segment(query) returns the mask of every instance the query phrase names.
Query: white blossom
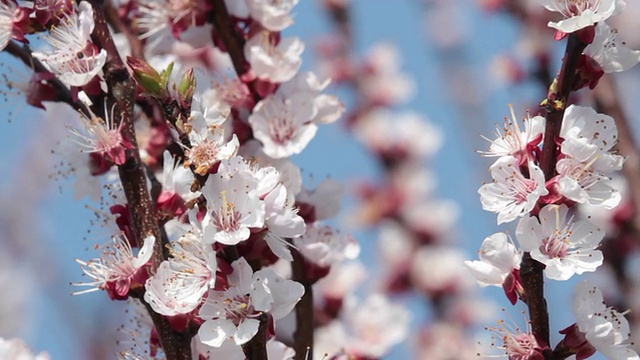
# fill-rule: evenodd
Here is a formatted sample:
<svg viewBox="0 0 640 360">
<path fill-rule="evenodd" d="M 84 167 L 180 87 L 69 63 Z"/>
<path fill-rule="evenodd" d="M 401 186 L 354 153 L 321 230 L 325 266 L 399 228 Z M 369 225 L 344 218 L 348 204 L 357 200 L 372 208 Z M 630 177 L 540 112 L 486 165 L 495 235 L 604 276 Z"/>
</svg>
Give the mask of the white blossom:
<svg viewBox="0 0 640 360">
<path fill-rule="evenodd" d="M 311 121 L 317 113 L 317 108 L 313 106 L 306 94 L 295 94 L 290 97 L 284 97 L 277 93 L 268 96 L 256 105 L 253 112 L 249 117 L 249 122 L 253 130 L 255 138 L 261 141 L 264 147 L 263 151 L 268 156 L 278 159 L 287 157 L 302 152 L 317 132 L 318 126 Z"/>
<path fill-rule="evenodd" d="M 265 31 L 254 36 L 246 42 L 244 49 L 245 56 L 250 65 L 252 70 L 259 79 L 266 80 L 275 83 L 281 83 L 291 80 L 296 74 L 302 63 L 301 55 L 304 49 L 304 44 L 298 37 L 285 38 L 281 39 L 277 45 L 272 42 L 270 33 Z"/>
<path fill-rule="evenodd" d="M 583 163 L 571 158 L 565 158 L 557 162 L 556 167 L 558 173 L 557 188 L 558 192 L 569 199 L 579 203 L 585 203 L 596 206 L 601 205 L 608 209 L 614 208 L 620 203 L 621 199 L 620 192 L 611 185 L 611 179 L 601 174 L 597 171 L 591 168 L 590 163 Z"/>
<path fill-rule="evenodd" d="M 529 162 L 529 178 L 526 178 L 520 171 L 518 158 L 509 156 L 505 156 L 498 159 L 490 168 L 493 182 L 482 186 L 478 191 L 480 195 L 483 209 L 492 212 L 498 213 L 497 222 L 499 224 L 512 221 L 518 217 L 524 216 L 532 210 L 540 197 L 549 194 L 545 186 L 545 179 L 542 170 L 532 162 Z"/>
<path fill-rule="evenodd" d="M 206 247 L 197 236 L 191 233 L 187 233 L 174 243 L 171 252 L 171 258 L 161 263 L 155 274 L 146 281 L 144 299 L 155 311 L 163 315 L 172 316 L 189 313 L 200 304 L 205 293 L 215 285 L 215 273 L 217 268 L 216 253 Z"/>
<path fill-rule="evenodd" d="M 49 360 L 50 358 L 48 354 L 44 352 L 42 352 L 36 355 L 32 352 L 22 340 L 17 338 L 11 339 L 7 339 L 0 337 L 0 359 L 13 360 Z"/>
<path fill-rule="evenodd" d="M 512 106 L 510 106 L 511 114 L 511 120 L 505 119 L 504 125 L 502 130 L 496 125 L 496 139 L 492 140 L 482 137 L 491 143 L 488 152 L 479 151 L 483 156 L 492 157 L 512 156 L 518 159 L 520 164 L 526 164 L 531 157 L 531 149 L 536 148 L 542 142 L 545 126 L 545 118 L 541 116 L 534 116 L 533 118 L 528 115 L 524 119 L 524 129 L 520 128 L 519 122 L 516 117 Z"/>
<path fill-rule="evenodd" d="M 508 275 L 512 273 L 514 269 L 519 269 L 522 256 L 522 251 L 518 250 L 509 239 L 507 234 L 503 233 L 496 233 L 484 239 L 478 253 L 480 261 L 465 261 L 464 263 L 471 274 L 477 280 L 481 286 L 502 286 Z"/>
<path fill-rule="evenodd" d="M 602 230 L 586 220 L 575 220 L 566 205 L 548 205 L 541 209 L 537 219 L 533 216 L 522 218 L 517 226 L 516 235 L 522 250 L 530 253 L 532 258 L 546 265 L 544 272 L 547 277 L 554 280 L 567 280 L 575 274 L 581 274 L 585 272 L 594 272 L 603 262 L 603 254 L 597 248 L 604 235 Z"/>
<path fill-rule="evenodd" d="M 4 49 L 12 38 L 13 27 L 14 13 L 17 8 L 15 3 L 12 1 L 8 1 L 6 2 L 0 2 L 0 51 L 4 50 Z"/>
<path fill-rule="evenodd" d="M 309 261 L 320 266 L 327 267 L 344 260 L 352 260 L 358 257 L 360 251 L 360 247 L 357 241 L 352 237 L 348 235 L 343 235 L 336 232 L 329 226 L 323 226 L 317 222 L 307 227 L 306 233 L 302 236 L 294 239 L 294 243 L 299 250 Z"/>
<path fill-rule="evenodd" d="M 92 288 L 73 294 L 82 294 L 98 290 L 108 290 L 113 293 L 118 297 L 125 297 L 128 293 L 132 285 L 142 285 L 140 284 L 135 284 L 135 278 L 139 270 L 150 261 L 153 251 L 154 245 L 156 240 L 154 236 L 149 236 L 145 238 L 137 256 L 134 255 L 128 239 L 121 235 L 112 237 L 112 243 L 104 247 L 102 257 L 98 259 L 94 259 L 87 262 L 77 259 L 76 260 L 82 267 L 83 272 L 90 277 L 93 281 L 85 283 L 73 283 L 73 285 L 80 286 L 89 286 Z"/>
<path fill-rule="evenodd" d="M 106 62 L 107 54 L 106 50 L 98 48 L 90 42 L 90 37 L 94 27 L 93 10 L 89 2 L 83 1 L 78 6 L 78 12 L 71 15 L 65 14 L 60 20 L 60 25 L 52 28 L 49 36 L 44 37 L 56 50 L 45 52 L 34 52 L 33 56 L 42 62 L 47 69 L 58 76 L 63 83 L 69 86 L 82 86 L 87 84 L 93 77 L 99 73 Z"/>
<path fill-rule="evenodd" d="M 587 281 L 582 281 L 576 287 L 573 305 L 573 309 L 576 316 L 577 324 L 580 331 L 585 334 L 587 340 L 595 349 L 603 354 L 608 358 L 612 360 L 636 360 L 640 359 L 637 353 L 630 348 L 632 344 L 629 340 L 630 336 L 630 328 L 628 322 L 623 314 L 605 305 L 601 291 Z"/>
<path fill-rule="evenodd" d="M 606 22 L 600 22 L 596 24 L 595 33 L 595 37 L 592 43 L 587 46 L 583 52 L 583 54 L 588 56 L 597 62 L 605 73 L 622 72 L 636 65 L 640 60 L 640 51 L 627 48 L 623 42 L 618 41 L 617 36 L 617 30 L 610 28 Z"/>
<path fill-rule="evenodd" d="M 252 18 L 256 20 L 265 28 L 271 31 L 280 31 L 291 25 L 293 21 L 290 15 L 292 9 L 297 4 L 299 0 L 246 0 Z"/>
<path fill-rule="evenodd" d="M 618 0 L 538 0 L 546 9 L 554 12 L 558 12 L 565 18 L 557 22 L 549 21 L 548 26 L 566 33 L 571 33 L 603 21 L 614 15 L 619 13 L 625 5 L 624 1 Z"/>
<path fill-rule="evenodd" d="M 250 236 L 250 228 L 263 228 L 265 219 L 265 204 L 258 196 L 256 192 L 257 182 L 249 174 L 239 173 L 230 178 L 218 174 L 210 176 L 202 191 L 207 203 L 207 211 L 202 221 L 202 225 L 205 242 L 210 243 L 218 242 L 227 245 L 236 245 Z"/>
<path fill-rule="evenodd" d="M 205 303 L 199 311 L 199 315 L 204 321 L 197 333 L 204 344 L 215 347 L 219 347 L 228 339 L 232 339 L 238 346 L 247 342 L 258 332 L 259 322 L 257 316 L 261 312 L 267 312 L 272 315 L 274 319 L 280 319 L 289 313 L 304 293 L 304 287 L 296 282 L 282 278 L 270 269 L 264 269 L 253 273 L 250 266 L 243 257 L 232 263 L 233 272 L 228 275 L 228 287 L 222 291 L 210 291 Z"/>
<path fill-rule="evenodd" d="M 564 140 L 561 146 L 561 152 L 565 155 L 585 163 L 592 163 L 591 167 L 596 170 L 604 172 L 616 171 L 621 169 L 624 160 L 622 156 L 610 152 L 618 140 L 617 130 L 614 119 L 607 115 L 598 113 L 590 107 L 586 107 L 574 105 L 570 105 L 565 111 L 561 128 L 560 135 Z"/>
</svg>

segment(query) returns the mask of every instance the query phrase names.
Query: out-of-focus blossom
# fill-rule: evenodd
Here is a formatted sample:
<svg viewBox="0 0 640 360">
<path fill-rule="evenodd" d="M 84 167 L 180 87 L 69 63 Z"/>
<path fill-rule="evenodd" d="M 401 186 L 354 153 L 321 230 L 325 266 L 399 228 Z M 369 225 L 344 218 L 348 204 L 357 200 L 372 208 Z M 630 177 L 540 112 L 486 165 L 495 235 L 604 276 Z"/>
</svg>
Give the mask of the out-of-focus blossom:
<svg viewBox="0 0 640 360">
<path fill-rule="evenodd" d="M 0 359 L 13 360 L 49 360 L 50 358 L 48 354 L 44 352 L 42 352 L 36 355 L 32 352 L 22 340 L 18 339 L 5 339 L 0 336 Z"/>
<path fill-rule="evenodd" d="M 557 22 L 549 21 L 548 26 L 566 33 L 572 33 L 576 31 L 606 20 L 610 17 L 621 12 L 625 5 L 624 0 L 582 0 L 578 1 L 570 0 L 539 0 L 542 5 L 547 9 L 551 11 L 558 12 L 565 18 Z"/>
</svg>

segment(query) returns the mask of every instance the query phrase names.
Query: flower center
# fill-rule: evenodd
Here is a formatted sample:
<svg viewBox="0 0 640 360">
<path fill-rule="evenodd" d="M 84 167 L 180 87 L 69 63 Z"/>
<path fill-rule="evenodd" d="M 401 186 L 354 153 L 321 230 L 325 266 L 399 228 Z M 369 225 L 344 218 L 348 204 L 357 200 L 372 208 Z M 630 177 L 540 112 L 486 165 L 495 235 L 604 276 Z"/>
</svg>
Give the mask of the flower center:
<svg viewBox="0 0 640 360">
<path fill-rule="evenodd" d="M 284 144 L 292 139 L 295 135 L 297 130 L 292 124 L 288 117 L 286 111 L 285 113 L 279 114 L 269 119 L 269 129 L 271 137 L 276 143 L 280 144 Z"/>
<path fill-rule="evenodd" d="M 217 158 L 219 150 L 217 144 L 206 139 L 205 138 L 203 142 L 192 147 L 188 152 L 189 164 L 194 164 L 196 169 L 195 170 L 196 173 L 203 175 L 207 173 L 212 165 L 218 160 Z"/>
<path fill-rule="evenodd" d="M 233 322 L 237 327 L 243 319 L 253 316 L 256 312 L 251 303 L 251 299 L 248 293 L 244 295 L 237 295 L 233 297 L 229 297 L 224 300 L 225 308 L 227 312 L 227 318 Z"/>
<path fill-rule="evenodd" d="M 576 15 L 580 15 L 587 10 L 590 10 L 596 13 L 602 0 L 561 0 L 563 4 L 564 8 L 561 8 L 561 13 L 567 17 L 571 17 Z"/>
<path fill-rule="evenodd" d="M 537 343 L 535 339 L 532 334 L 525 333 L 521 333 L 516 335 L 508 334 L 503 337 L 503 340 L 506 352 L 509 357 L 509 360 L 528 360 L 534 354 Z"/>
<path fill-rule="evenodd" d="M 227 201 L 226 191 L 222 191 L 221 194 L 222 199 L 222 203 L 218 212 L 214 211 L 213 216 L 214 224 L 219 231 L 229 232 L 234 231 L 238 229 L 240 224 L 241 216 L 240 212 L 237 211 L 235 205 L 232 203 Z"/>
<path fill-rule="evenodd" d="M 544 238 L 541 247 L 540 245 L 540 250 L 542 253 L 550 258 L 562 258 L 566 257 L 570 248 L 570 244 L 568 240 L 571 230 L 569 230 L 564 235 L 560 230 L 556 229 L 550 237 Z"/>
</svg>

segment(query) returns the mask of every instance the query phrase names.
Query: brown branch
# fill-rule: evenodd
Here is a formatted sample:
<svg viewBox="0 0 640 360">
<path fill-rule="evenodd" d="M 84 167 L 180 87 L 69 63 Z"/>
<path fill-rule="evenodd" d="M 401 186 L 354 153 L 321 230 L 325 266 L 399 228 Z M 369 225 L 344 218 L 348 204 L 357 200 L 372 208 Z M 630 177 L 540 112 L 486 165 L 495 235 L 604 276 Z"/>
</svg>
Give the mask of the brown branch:
<svg viewBox="0 0 640 360">
<path fill-rule="evenodd" d="M 159 226 L 155 207 L 152 202 L 146 183 L 145 170 L 140 156 L 134 128 L 134 108 L 136 93 L 136 86 L 120 56 L 109 30 L 102 8 L 102 3 L 98 0 L 89 0 L 94 10 L 95 29 L 92 35 L 93 42 L 98 46 L 107 51 L 107 61 L 103 69 L 105 78 L 108 88 L 108 99 L 111 103 L 115 103 L 117 108 L 115 121 L 121 125 L 121 133 L 125 141 L 129 142 L 134 147 L 127 150 L 127 159 L 125 163 L 118 167 L 119 174 L 131 213 L 134 231 L 139 245 L 146 236 L 153 235 L 157 239 L 153 251 L 151 271 L 153 274 L 163 260 L 162 233 Z M 190 344 L 192 335 L 188 333 L 177 333 L 170 325 L 165 317 L 154 312 L 149 306 L 145 304 L 152 318 L 167 358 L 171 360 L 182 360 L 191 359 L 191 349 Z"/>
<path fill-rule="evenodd" d="M 211 0 L 213 9 L 210 21 L 214 25 L 216 32 L 220 37 L 223 42 L 227 52 L 231 58 L 236 73 L 241 79 L 250 70 L 250 66 L 244 55 L 244 46 L 246 41 L 242 34 L 236 31 L 236 27 L 228 12 L 224 0 Z M 256 89 L 254 80 L 246 84 L 251 92 L 257 103 L 261 98 Z"/>
<path fill-rule="evenodd" d="M 586 45 L 571 33 L 567 40 L 567 45 L 561 69 L 558 78 L 555 89 L 550 90 L 547 107 L 545 133 L 540 165 L 546 180 L 550 180 L 555 174 L 555 170 L 558 152 L 556 140 L 560 133 L 563 118 L 569 95 L 571 91 L 579 58 Z M 525 300 L 528 307 L 533 334 L 541 347 L 548 348 L 550 343 L 549 317 L 544 292 L 543 265 L 532 258 L 529 253 L 525 253 L 522 261 L 520 275 L 525 294 Z M 549 358 L 551 354 L 545 354 L 545 358 Z"/>
<path fill-rule="evenodd" d="M 32 52 L 28 45 L 19 46 L 15 41 L 10 41 L 5 48 L 4 51 L 21 60 L 26 65 L 31 68 L 36 72 L 50 72 L 40 61 L 32 56 Z M 86 105 L 73 97 L 71 91 L 59 79 L 55 78 L 47 81 L 55 89 L 57 97 L 57 101 L 67 103 L 79 112 L 90 118 L 90 111 Z"/>
<path fill-rule="evenodd" d="M 312 285 L 306 275 L 304 264 L 305 260 L 298 250 L 292 249 L 293 258 L 292 267 L 292 280 L 299 282 L 304 286 L 304 295 L 296 305 L 295 309 L 296 315 L 296 330 L 294 334 L 294 340 L 295 360 L 313 360 L 313 342 L 314 320 L 313 292 Z"/>
<path fill-rule="evenodd" d="M 106 0 L 104 7 L 104 14 L 107 21 L 115 31 L 123 33 L 127 39 L 129 43 L 131 51 L 131 56 L 142 59 L 144 59 L 144 47 L 138 36 L 129 25 L 124 23 L 118 14 L 118 10 L 114 6 L 112 1 Z"/>
</svg>

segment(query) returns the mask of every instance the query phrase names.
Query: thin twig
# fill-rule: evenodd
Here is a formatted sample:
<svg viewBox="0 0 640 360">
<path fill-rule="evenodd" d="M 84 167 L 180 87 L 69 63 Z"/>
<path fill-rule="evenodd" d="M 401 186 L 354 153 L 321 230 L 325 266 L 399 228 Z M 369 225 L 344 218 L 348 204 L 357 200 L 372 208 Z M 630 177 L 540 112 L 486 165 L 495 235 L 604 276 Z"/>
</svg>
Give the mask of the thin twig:
<svg viewBox="0 0 640 360">
<path fill-rule="evenodd" d="M 118 167 L 120 177 L 131 212 L 132 221 L 138 244 L 147 236 L 152 235 L 156 238 L 152 259 L 152 270 L 153 274 L 163 260 L 162 233 L 159 226 L 156 211 L 146 185 L 145 170 L 140 156 L 134 128 L 134 106 L 136 94 L 136 86 L 120 57 L 117 48 L 109 31 L 102 7 L 103 3 L 98 0 L 90 0 L 94 10 L 95 28 L 91 38 L 97 46 L 107 51 L 107 61 L 103 69 L 106 82 L 109 90 L 108 97 L 109 101 L 116 104 L 118 117 L 114 120 L 121 125 L 121 133 L 124 139 L 134 146 L 127 150 L 127 159 L 125 163 Z M 166 356 L 170 360 L 184 360 L 191 359 L 191 334 L 176 332 L 170 325 L 165 317 L 154 312 L 149 306 L 145 304 L 152 318 Z"/>
<path fill-rule="evenodd" d="M 295 309 L 296 315 L 296 329 L 294 335 L 294 340 L 295 360 L 313 360 L 313 345 L 314 317 L 313 294 L 312 285 L 306 275 L 304 267 L 304 259 L 297 249 L 292 249 L 293 258 L 292 267 L 292 280 L 299 282 L 304 286 L 304 295 L 296 305 Z"/>
<path fill-rule="evenodd" d="M 571 92 L 579 57 L 586 45 L 571 33 L 567 40 L 567 45 L 561 69 L 558 76 L 557 91 L 550 91 L 555 95 L 548 99 L 549 103 L 547 107 L 545 134 L 540 164 L 546 180 L 550 180 L 556 173 L 557 149 L 556 141 L 561 131 L 562 121 L 570 92 Z M 525 253 L 522 261 L 520 275 L 525 294 L 525 300 L 529 310 L 532 331 L 541 347 L 548 348 L 550 344 L 549 316 L 544 292 L 543 265 L 530 257 L 530 253 Z M 552 355 L 545 354 L 545 359 Z M 553 106 L 553 100 L 558 102 Z"/>
<path fill-rule="evenodd" d="M 232 61 L 235 70 L 239 78 L 244 77 L 251 68 L 244 55 L 244 51 L 245 39 L 241 33 L 236 31 L 236 27 L 228 12 L 224 0 L 211 0 L 213 9 L 211 17 L 211 21 L 224 44 L 227 51 Z M 257 103 L 261 98 L 256 89 L 254 81 L 250 81 L 247 85 L 253 96 Z"/>
</svg>

